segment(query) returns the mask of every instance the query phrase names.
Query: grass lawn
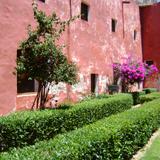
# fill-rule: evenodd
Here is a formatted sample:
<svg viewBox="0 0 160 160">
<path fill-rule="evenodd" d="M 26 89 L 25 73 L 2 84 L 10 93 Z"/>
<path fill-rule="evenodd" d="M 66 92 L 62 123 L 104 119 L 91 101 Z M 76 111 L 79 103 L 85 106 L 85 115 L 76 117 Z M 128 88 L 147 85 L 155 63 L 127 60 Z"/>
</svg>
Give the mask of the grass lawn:
<svg viewBox="0 0 160 160">
<path fill-rule="evenodd" d="M 160 160 L 160 134 L 153 142 L 150 147 L 146 152 L 142 158 L 140 159 L 143 160 Z"/>
</svg>

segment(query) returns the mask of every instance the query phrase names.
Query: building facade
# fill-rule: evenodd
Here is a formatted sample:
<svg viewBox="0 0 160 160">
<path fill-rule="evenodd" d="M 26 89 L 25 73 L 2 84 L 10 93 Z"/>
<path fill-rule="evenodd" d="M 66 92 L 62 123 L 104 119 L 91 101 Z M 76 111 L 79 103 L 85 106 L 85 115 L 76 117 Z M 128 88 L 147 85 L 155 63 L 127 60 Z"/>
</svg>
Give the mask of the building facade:
<svg viewBox="0 0 160 160">
<path fill-rule="evenodd" d="M 144 6 L 149 5 L 156 3 L 157 3 L 158 0 L 137 0 L 137 1 L 140 6 L 143 6 L 146 5 Z"/>
<path fill-rule="evenodd" d="M 107 85 L 112 83 L 113 79 L 113 74 L 112 63 L 121 63 L 126 58 L 130 56 L 136 59 L 142 60 L 141 33 L 139 6 L 132 0 L 83 0 L 85 1 L 77 0 L 37 0 L 39 8 L 49 14 L 50 14 L 54 11 L 58 14 L 60 18 L 65 20 L 75 15 L 82 14 L 81 18 L 73 22 L 68 28 L 59 42 L 66 45 L 64 52 L 68 58 L 76 63 L 79 71 L 78 72 L 79 81 L 75 86 L 70 86 L 60 83 L 59 85 L 51 87 L 51 94 L 54 94 L 62 100 L 68 99 L 75 100 L 79 99 L 83 96 L 93 92 L 97 94 L 107 92 Z M 0 114 L 6 114 L 12 111 L 23 108 L 30 108 L 32 102 L 35 95 L 35 93 L 17 93 L 18 89 L 17 88 L 17 78 L 13 73 L 15 70 L 17 54 L 20 42 L 27 37 L 27 25 L 30 24 L 34 27 L 36 25 L 33 18 L 32 0 L 1 0 L 0 3 L 0 57 L 0 82 L 1 86 L 0 95 Z M 33 85 L 31 91 L 36 91 L 36 82 L 32 82 Z"/>
<path fill-rule="evenodd" d="M 160 69 L 160 30 L 160 25 L 159 21 L 160 17 L 160 3 L 156 3 L 156 4 L 149 5 L 140 7 L 141 18 L 142 34 L 142 42 L 143 58 L 145 62 L 149 64 L 149 65 L 154 64 Z M 145 87 L 154 87 L 160 89 L 160 77 L 158 74 L 153 77 L 149 78 L 145 81 Z"/>
</svg>

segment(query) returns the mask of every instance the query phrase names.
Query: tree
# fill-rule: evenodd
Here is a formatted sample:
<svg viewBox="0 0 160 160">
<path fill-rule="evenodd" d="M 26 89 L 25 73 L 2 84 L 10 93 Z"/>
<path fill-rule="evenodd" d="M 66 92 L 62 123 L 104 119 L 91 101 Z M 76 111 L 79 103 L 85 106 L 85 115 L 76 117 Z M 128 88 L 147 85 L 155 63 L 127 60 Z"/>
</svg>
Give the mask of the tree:
<svg viewBox="0 0 160 160">
<path fill-rule="evenodd" d="M 70 23 L 78 17 L 74 17 L 66 21 L 61 21 L 54 11 L 51 16 L 47 16 L 43 11 L 39 11 L 37 7 L 38 7 L 36 3 L 33 3 L 34 18 L 37 22 L 37 27 L 33 30 L 30 25 L 28 28 L 28 38 L 21 43 L 20 48 L 21 52 L 21 56 L 17 58 L 17 67 L 16 69 L 19 76 L 24 75 L 28 77 L 28 79 L 34 79 L 38 81 L 38 91 L 32 107 L 36 106 L 36 108 L 45 109 L 45 102 L 46 102 L 50 87 L 53 82 L 57 84 L 60 82 L 64 82 L 70 84 L 76 83 L 76 75 L 77 71 L 76 66 L 74 63 L 68 61 L 62 50 L 63 46 L 57 43 L 62 34 Z"/>
</svg>

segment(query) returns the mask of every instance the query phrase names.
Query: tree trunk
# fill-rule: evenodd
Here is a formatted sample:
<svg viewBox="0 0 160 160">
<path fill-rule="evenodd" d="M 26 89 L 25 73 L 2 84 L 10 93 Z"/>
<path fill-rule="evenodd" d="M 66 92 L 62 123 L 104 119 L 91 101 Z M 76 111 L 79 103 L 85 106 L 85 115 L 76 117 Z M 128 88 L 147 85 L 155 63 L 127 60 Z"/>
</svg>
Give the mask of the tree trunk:
<svg viewBox="0 0 160 160">
<path fill-rule="evenodd" d="M 39 82 L 38 85 L 38 89 L 37 94 L 35 98 L 31 109 L 33 110 L 34 108 L 39 109 L 45 109 L 45 103 L 46 103 L 49 91 L 49 86 L 50 86 L 49 84 L 48 89 L 46 89 L 47 83 L 41 82 Z"/>
</svg>

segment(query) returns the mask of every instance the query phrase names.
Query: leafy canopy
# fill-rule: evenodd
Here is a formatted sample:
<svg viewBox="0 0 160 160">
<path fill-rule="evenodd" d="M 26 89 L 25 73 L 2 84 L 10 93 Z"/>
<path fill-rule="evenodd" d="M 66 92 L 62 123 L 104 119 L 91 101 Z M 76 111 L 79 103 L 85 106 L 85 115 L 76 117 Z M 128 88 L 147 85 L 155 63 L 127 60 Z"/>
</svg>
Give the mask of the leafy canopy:
<svg viewBox="0 0 160 160">
<path fill-rule="evenodd" d="M 72 21 L 76 18 L 75 17 L 67 21 L 61 21 L 57 16 L 55 12 L 54 11 L 52 15 L 48 16 L 42 11 L 37 10 L 37 5 L 34 3 L 33 5 L 34 17 L 38 24 L 36 28 L 32 29 L 30 25 L 28 28 L 28 38 L 21 43 L 20 47 L 21 51 L 21 55 L 17 60 L 17 71 L 19 75 L 24 74 L 29 78 L 34 79 L 35 79 L 39 82 L 47 83 L 50 82 L 66 82 L 70 84 L 72 84 L 76 82 L 76 66 L 72 62 L 68 62 L 67 58 L 64 55 L 62 51 L 63 47 L 57 44 L 58 41 L 62 34 L 65 30 L 67 25 L 69 25 L 71 21 Z"/>
<path fill-rule="evenodd" d="M 32 108 L 34 107 L 36 102 L 36 108 L 44 109 L 46 104 L 49 91 L 50 87 L 53 83 L 52 82 L 57 84 L 60 82 L 65 82 L 71 84 L 76 83 L 76 75 L 77 71 L 76 67 L 74 63 L 68 61 L 66 56 L 63 53 L 63 45 L 58 45 L 58 41 L 62 34 L 70 23 L 78 17 L 74 17 L 66 21 L 61 21 L 54 11 L 51 16 L 47 16 L 44 11 L 39 11 L 36 3 L 33 3 L 34 18 L 37 22 L 37 27 L 33 30 L 30 25 L 28 28 L 28 38 L 22 42 L 20 46 L 21 54 L 17 60 L 17 68 L 18 76 L 24 75 L 28 78 L 38 80 L 38 90 L 37 95 L 33 103 Z"/>
</svg>

